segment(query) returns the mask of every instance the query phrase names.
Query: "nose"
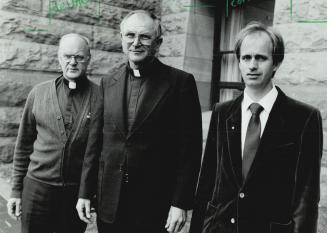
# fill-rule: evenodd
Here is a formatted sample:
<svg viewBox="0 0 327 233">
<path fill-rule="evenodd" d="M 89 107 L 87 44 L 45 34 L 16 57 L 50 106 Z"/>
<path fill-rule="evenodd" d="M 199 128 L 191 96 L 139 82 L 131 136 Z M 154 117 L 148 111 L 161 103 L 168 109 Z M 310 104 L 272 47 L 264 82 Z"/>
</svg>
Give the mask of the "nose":
<svg viewBox="0 0 327 233">
<path fill-rule="evenodd" d="M 250 62 L 249 63 L 249 69 L 252 70 L 256 70 L 258 67 L 258 63 L 255 58 L 252 58 Z"/>
<path fill-rule="evenodd" d="M 69 64 L 74 65 L 78 64 L 77 63 L 76 58 L 73 56 L 72 56 L 69 62 Z"/>
<path fill-rule="evenodd" d="M 133 43 L 133 46 L 136 46 L 140 44 L 140 40 L 139 36 L 135 36 Z"/>
</svg>

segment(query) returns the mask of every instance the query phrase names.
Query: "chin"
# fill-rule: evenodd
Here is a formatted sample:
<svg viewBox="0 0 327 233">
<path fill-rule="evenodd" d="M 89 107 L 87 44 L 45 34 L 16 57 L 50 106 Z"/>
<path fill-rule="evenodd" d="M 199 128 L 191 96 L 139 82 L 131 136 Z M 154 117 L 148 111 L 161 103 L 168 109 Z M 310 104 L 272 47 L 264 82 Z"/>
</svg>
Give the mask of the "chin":
<svg viewBox="0 0 327 233">
<path fill-rule="evenodd" d="M 139 62 L 141 62 L 145 60 L 146 58 L 146 56 L 141 55 L 143 56 L 139 56 L 131 55 L 133 56 L 129 56 L 129 60 L 136 63 Z"/>
<path fill-rule="evenodd" d="M 80 77 L 82 75 L 79 73 L 77 74 L 66 74 L 66 77 L 69 79 L 76 79 Z"/>
</svg>

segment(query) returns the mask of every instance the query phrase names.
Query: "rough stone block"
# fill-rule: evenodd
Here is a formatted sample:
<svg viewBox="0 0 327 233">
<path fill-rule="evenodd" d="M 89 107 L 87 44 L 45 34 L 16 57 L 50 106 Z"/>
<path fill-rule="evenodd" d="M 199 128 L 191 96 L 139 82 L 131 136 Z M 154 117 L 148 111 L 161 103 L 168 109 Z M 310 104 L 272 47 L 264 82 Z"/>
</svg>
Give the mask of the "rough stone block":
<svg viewBox="0 0 327 233">
<path fill-rule="evenodd" d="M 77 7 L 70 8 L 67 4 L 62 7 L 63 10 L 56 10 L 51 4 L 49 7 L 49 3 L 52 4 L 52 3 L 48 1 L 44 1 L 43 8 L 43 15 L 50 18 L 58 19 L 84 24 L 96 25 L 107 26 L 111 28 L 118 29 L 120 23 L 122 19 L 130 10 L 113 6 L 101 3 L 84 0 L 88 3 Z M 52 0 L 50 1 L 56 1 Z M 57 1 L 60 2 L 60 0 Z"/>
<path fill-rule="evenodd" d="M 93 48 L 99 50 L 109 51 L 114 52 L 122 52 L 120 35 L 120 30 L 111 29 L 109 28 L 93 26 Z"/>
<path fill-rule="evenodd" d="M 15 143 L 16 138 L 14 137 L 5 137 L 7 138 L 0 137 L 0 162 L 7 163 L 8 163 L 12 162 L 13 158 Z"/>
<path fill-rule="evenodd" d="M 61 72 L 58 61 L 57 56 L 57 46 L 22 42 L 12 41 L 0 39 L 0 68 L 15 69 L 53 72 L 57 73 Z M 106 74 L 121 66 L 124 61 L 122 53 L 113 53 L 104 51 L 96 50 L 91 50 L 91 54 L 92 56 L 90 64 L 88 68 L 88 73 L 97 75 Z"/>
<path fill-rule="evenodd" d="M 18 106 L 23 106 L 24 104 L 28 94 L 32 88 L 28 83 L 20 82 L 6 82 L 0 81 L 0 106 L 5 106 L 9 107 Z"/>
<path fill-rule="evenodd" d="M 161 3 L 161 14 L 162 16 L 170 14 L 178 13 L 183 12 L 187 12 L 195 8 L 191 7 L 194 5 L 194 1 L 190 0 L 162 0 Z"/>
<path fill-rule="evenodd" d="M 17 134 L 21 117 L 23 110 L 23 108 L 15 107 L 0 107 L 0 137 L 8 137 L 17 136 Z"/>
<path fill-rule="evenodd" d="M 325 52 L 316 52 L 294 53 L 290 53 L 286 54 L 283 62 L 276 74 L 275 80 L 279 82 L 291 84 L 323 84 L 327 83 L 327 75 L 326 71 L 327 57 L 327 51 Z"/>
<path fill-rule="evenodd" d="M 179 34 L 181 35 L 173 35 L 165 36 L 163 39 L 163 43 L 160 48 L 159 55 L 165 57 L 175 57 L 184 56 L 185 50 L 186 36 L 183 34 Z"/>
<path fill-rule="evenodd" d="M 324 131 L 327 133 L 327 98 L 326 100 L 327 86 L 325 85 L 303 85 L 299 84 L 299 85 L 282 84 L 276 81 L 276 84 L 281 87 L 284 92 L 288 95 L 293 98 L 309 104 L 316 107 L 320 110 L 322 116 L 323 124 Z M 324 145 L 326 145 L 325 149 L 327 149 L 327 144 Z M 326 143 L 327 137 L 325 141 Z"/>
<path fill-rule="evenodd" d="M 33 43 L 22 42 L 0 39 L 0 68 L 20 69 L 31 70 L 43 70 L 57 72 L 59 71 L 59 64 L 57 60 L 57 48 L 56 46 Z"/>
<path fill-rule="evenodd" d="M 93 32 L 92 26 L 75 23 L 72 22 L 68 23 L 58 20 L 52 19 L 50 22 L 48 18 L 34 16 L 23 14 L 11 13 L 2 11 L 0 17 L 0 28 L 2 32 L 0 35 L 0 38 L 13 40 L 17 40 L 27 42 L 32 42 L 44 44 L 54 45 L 58 45 L 59 39 L 64 35 L 68 33 L 78 33 L 87 37 L 92 41 Z"/>
<path fill-rule="evenodd" d="M 161 11 L 160 4 L 160 0 L 137 0 L 139 1 L 131 0 L 118 0 L 120 1 L 114 0 L 103 0 L 100 2 L 102 2 L 109 5 L 127 9 L 131 10 L 142 9 L 147 10 L 157 15 L 158 16 L 160 16 Z M 92 0 L 95 1 L 100 1 L 98 0 Z"/>
<path fill-rule="evenodd" d="M 291 6 L 291 1 L 276 0 L 275 5 L 274 24 L 280 24 L 287 23 L 304 21 L 309 20 L 327 20 L 327 2 L 323 0 L 300 0 L 292 1 L 292 7 Z"/>
<path fill-rule="evenodd" d="M 182 12 L 184 13 L 179 13 L 166 15 L 162 16 L 161 20 L 162 22 L 163 35 L 182 34 L 187 32 L 189 13 L 187 12 Z"/>
<path fill-rule="evenodd" d="M 276 26 L 277 30 L 282 34 L 285 44 L 286 53 L 305 52 L 316 52 L 327 51 L 327 24 L 312 24 L 295 23 L 291 24 L 281 24 Z"/>
<path fill-rule="evenodd" d="M 126 61 L 124 54 L 120 53 L 107 52 L 96 50 L 92 51 L 91 50 L 92 58 L 91 62 L 89 66 L 89 70 L 90 74 L 95 75 L 106 75 L 116 70 L 122 66 Z"/>
<path fill-rule="evenodd" d="M 1 0 L 0 5 L 0 9 L 2 10 L 6 10 L 14 12 L 25 13 L 23 14 L 37 15 L 41 16 L 42 14 L 42 0 Z"/>
</svg>

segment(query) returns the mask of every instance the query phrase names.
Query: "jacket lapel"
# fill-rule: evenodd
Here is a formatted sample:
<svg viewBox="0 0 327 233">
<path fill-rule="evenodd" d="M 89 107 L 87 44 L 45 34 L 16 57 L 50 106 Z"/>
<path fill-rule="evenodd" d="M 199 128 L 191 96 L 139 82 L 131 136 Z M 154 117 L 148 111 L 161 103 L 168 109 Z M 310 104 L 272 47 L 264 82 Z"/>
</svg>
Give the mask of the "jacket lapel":
<svg viewBox="0 0 327 233">
<path fill-rule="evenodd" d="M 120 69 L 121 70 L 117 73 L 118 74 L 114 76 L 109 84 L 109 88 L 108 93 L 109 102 L 111 106 L 106 106 L 111 109 L 110 110 L 110 115 L 114 122 L 116 126 L 125 137 L 127 133 L 127 131 L 125 119 L 125 98 L 126 70 L 126 66 L 125 66 Z"/>
<path fill-rule="evenodd" d="M 243 95 L 239 96 L 234 102 L 229 115 L 226 120 L 226 127 L 228 147 L 230 160 L 232 169 L 234 174 L 235 180 L 239 187 L 241 186 L 242 182 L 242 169 L 241 146 L 241 104 L 243 97 Z"/>
<path fill-rule="evenodd" d="M 265 160 L 265 157 L 270 153 L 266 153 L 266 149 L 272 148 L 285 143 L 287 137 L 287 133 L 285 133 L 285 127 L 286 129 L 285 120 L 283 117 L 283 105 L 285 104 L 286 98 L 285 94 L 278 88 L 278 95 L 276 100 L 270 113 L 263 133 L 260 142 L 257 152 L 247 177 L 247 180 L 251 178 L 255 173 L 257 167 L 258 167 L 261 160 Z"/>
<path fill-rule="evenodd" d="M 167 75 L 167 71 L 165 71 L 165 66 L 155 59 L 154 64 L 155 68 L 153 74 L 150 74 L 150 77 L 147 77 L 147 79 L 143 85 L 143 94 L 139 101 L 140 106 L 139 107 L 136 116 L 135 121 L 128 136 L 131 136 L 143 123 L 149 116 L 167 92 L 170 86 L 170 82 L 165 75 Z"/>
</svg>

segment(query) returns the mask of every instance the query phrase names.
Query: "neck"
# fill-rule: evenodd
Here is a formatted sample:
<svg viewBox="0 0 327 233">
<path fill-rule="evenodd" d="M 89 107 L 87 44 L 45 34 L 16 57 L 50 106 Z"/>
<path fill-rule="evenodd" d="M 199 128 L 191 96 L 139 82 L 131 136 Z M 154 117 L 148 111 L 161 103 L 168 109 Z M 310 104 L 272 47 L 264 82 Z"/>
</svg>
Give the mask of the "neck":
<svg viewBox="0 0 327 233">
<path fill-rule="evenodd" d="M 86 79 L 86 76 L 84 75 L 79 76 L 81 77 L 71 79 L 66 77 L 63 75 L 64 79 L 70 82 L 77 82 L 75 83 L 81 82 Z"/>
<path fill-rule="evenodd" d="M 145 69 L 148 65 L 152 63 L 154 59 L 154 57 L 150 58 L 149 58 L 140 62 L 137 62 L 129 61 L 129 65 L 131 69 L 142 70 L 140 69 Z"/>
<path fill-rule="evenodd" d="M 273 86 L 272 82 L 271 84 L 270 82 L 269 85 L 268 85 L 263 89 L 257 88 L 259 89 L 248 87 L 246 87 L 245 90 L 244 90 L 251 99 L 256 102 L 260 101 L 267 93 L 272 90 Z"/>
</svg>

